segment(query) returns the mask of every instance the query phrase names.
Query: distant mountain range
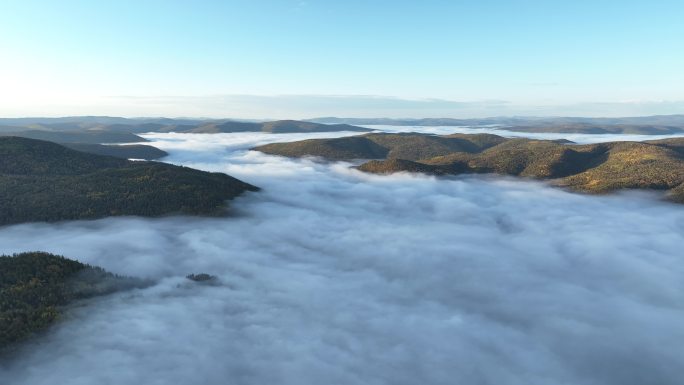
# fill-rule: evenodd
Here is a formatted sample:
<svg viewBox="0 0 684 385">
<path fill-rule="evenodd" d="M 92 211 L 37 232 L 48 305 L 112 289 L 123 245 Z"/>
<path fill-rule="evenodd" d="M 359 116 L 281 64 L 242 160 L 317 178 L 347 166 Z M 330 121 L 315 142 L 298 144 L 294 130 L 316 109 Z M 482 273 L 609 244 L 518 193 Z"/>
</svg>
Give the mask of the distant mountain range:
<svg viewBox="0 0 684 385">
<path fill-rule="evenodd" d="M 370 129 L 343 124 L 325 124 L 305 121 L 285 120 L 262 122 L 227 120 L 194 120 L 184 119 L 150 118 L 133 119 L 109 117 L 72 117 L 68 118 L 32 118 L 0 119 L 0 135 L 24 136 L 39 139 L 63 142 L 101 143 L 105 142 L 112 143 L 141 142 L 146 140 L 136 136 L 125 136 L 139 133 L 154 132 L 208 133 L 256 132 L 277 133 L 300 133 L 345 131 L 368 132 Z"/>
<path fill-rule="evenodd" d="M 292 157 L 315 156 L 333 160 L 373 159 L 358 166 L 359 170 L 374 173 L 415 172 L 439 175 L 453 175 L 471 173 L 492 173 L 548 180 L 555 185 L 591 193 L 603 193 L 623 189 L 648 189 L 666 191 L 669 199 L 684 204 L 684 138 L 680 138 L 641 142 L 614 142 L 585 145 L 570 145 L 565 141 L 534 140 L 521 138 L 510 139 L 488 134 L 456 134 L 442 136 L 412 133 L 407 134 L 373 134 L 331 139 L 319 139 L 263 145 L 253 149 L 269 154 Z"/>
<path fill-rule="evenodd" d="M 377 125 L 412 126 L 472 126 L 497 125 L 506 130 L 524 132 L 533 132 L 542 133 L 546 132 L 563 133 L 608 134 L 663 134 L 684 133 L 684 115 L 658 115 L 656 116 L 610 118 L 556 117 L 498 117 L 471 119 L 436 118 L 414 119 L 362 118 L 344 118 L 330 117 L 310 119 L 309 121 L 328 124 Z"/>
<path fill-rule="evenodd" d="M 474 125 L 492 125 L 496 124 L 513 125 L 542 125 L 551 123 L 564 124 L 574 124 L 579 123 L 601 125 L 614 125 L 618 124 L 629 125 L 661 125 L 684 126 L 684 114 L 679 115 L 661 115 L 634 117 L 600 118 L 582 117 L 495 117 L 466 119 L 444 118 L 399 119 L 385 118 L 349 118 L 327 117 L 317 118 L 306 120 L 320 123 L 331 124 L 383 125 L 391 125 L 404 126 L 408 125 L 425 126 L 451 126 Z"/>
<path fill-rule="evenodd" d="M 90 219 L 121 215 L 158 216 L 179 213 L 202 215 L 213 215 L 222 211 L 227 201 L 247 191 L 257 191 L 258 188 L 222 173 L 211 173 L 163 163 L 139 161 L 135 162 L 115 157 L 92 154 L 71 149 L 51 142 L 15 137 L 0 137 L 0 225 L 27 222 Z"/>
<path fill-rule="evenodd" d="M 263 123 L 229 121 L 225 122 L 215 122 L 202 124 L 176 132 L 197 133 L 219 133 L 242 132 L 290 133 L 336 132 L 341 131 L 368 132 L 369 129 L 354 126 L 346 124 L 324 124 L 311 122 L 288 120 L 279 120 L 281 121 L 261 122 Z"/>
<path fill-rule="evenodd" d="M 345 131 L 366 132 L 373 130 L 359 126 L 387 125 L 402 126 L 494 126 L 501 129 L 524 132 L 584 133 L 589 134 L 665 134 L 684 133 L 684 115 L 661 115 L 657 116 L 610 118 L 556 117 L 499 117 L 468 119 L 438 118 L 403 119 L 379 118 L 348 118 L 328 117 L 303 120 L 252 121 L 220 119 L 195 119 L 98 117 L 94 116 L 51 118 L 0 118 L 0 135 L 9 135 L 22 136 L 65 143 L 124 143 L 141 142 L 146 140 L 136 136 L 113 136 L 117 134 L 135 134 L 151 132 L 206 133 L 256 132 L 277 133 L 303 133 Z"/>
<path fill-rule="evenodd" d="M 151 146 L 141 145 L 114 146 L 105 144 L 140 143 L 149 141 L 136 134 L 150 132 L 211 133 L 252 132 L 279 133 L 302 133 L 347 131 L 360 132 L 369 132 L 369 129 L 343 124 L 324 124 L 301 121 L 285 120 L 262 122 L 223 120 L 218 121 L 182 119 L 152 118 L 131 119 L 112 117 L 87 117 L 46 118 L 22 118 L 0 119 L 0 137 L 20 137 L 55 142 L 76 150 L 95 154 L 106 155 L 129 159 L 138 159 L 151 160 L 158 159 L 169 154 Z"/>
</svg>

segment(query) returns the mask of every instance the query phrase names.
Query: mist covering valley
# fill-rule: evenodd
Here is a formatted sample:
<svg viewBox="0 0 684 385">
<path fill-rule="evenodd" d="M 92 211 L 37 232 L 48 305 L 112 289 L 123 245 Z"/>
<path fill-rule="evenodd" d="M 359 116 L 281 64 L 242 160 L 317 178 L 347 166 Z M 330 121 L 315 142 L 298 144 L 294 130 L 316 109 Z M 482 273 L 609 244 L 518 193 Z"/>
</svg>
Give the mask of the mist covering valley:
<svg viewBox="0 0 684 385">
<path fill-rule="evenodd" d="M 0 379 L 7 384 L 237 383 L 434 384 L 677 384 L 684 364 L 684 294 L 684 263 L 680 247 L 684 241 L 684 212 L 680 206 L 660 201 L 656 192 L 625 192 L 603 196 L 575 194 L 537 182 L 497 176 L 432 177 L 414 174 L 370 175 L 351 168 L 352 163 L 276 157 L 248 149 L 266 143 L 353 135 L 357 132 L 303 134 L 227 133 L 214 134 L 142 133 L 151 145 L 169 153 L 162 161 L 209 171 L 223 172 L 263 189 L 234 199 L 228 217 L 206 218 L 179 216 L 151 219 L 133 217 L 0 227 L 0 254 L 39 250 L 65 255 L 116 273 L 155 280 L 154 286 L 111 295 L 73 307 L 63 320 L 39 339 L 29 341 L 13 358 L 0 363 Z M 653 140 L 657 136 L 537 133 L 496 133 L 501 135 L 573 140 L 578 143 L 623 140 Z M 487 128 L 372 126 L 393 132 L 416 131 L 437 133 L 486 132 Z M 219 277 L 215 285 L 196 284 L 184 278 L 187 274 L 205 272 Z"/>
</svg>

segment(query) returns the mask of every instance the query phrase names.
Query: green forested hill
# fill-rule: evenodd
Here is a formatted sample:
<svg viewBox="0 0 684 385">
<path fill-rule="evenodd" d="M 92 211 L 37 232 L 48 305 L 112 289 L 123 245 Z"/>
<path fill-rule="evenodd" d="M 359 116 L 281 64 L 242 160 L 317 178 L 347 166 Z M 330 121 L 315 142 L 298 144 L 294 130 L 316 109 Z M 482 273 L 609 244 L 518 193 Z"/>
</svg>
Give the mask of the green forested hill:
<svg viewBox="0 0 684 385">
<path fill-rule="evenodd" d="M 11 344 L 26 338 L 50 325 L 58 319 L 62 307 L 75 300 L 112 293 L 119 290 L 146 286 L 147 282 L 138 279 L 116 276 L 101 269 L 59 256 L 37 252 L 33 252 L 9 256 L 0 256 L 0 352 Z"/>
<path fill-rule="evenodd" d="M 235 197 L 246 191 L 257 191 L 256 187 L 221 173 L 212 173 L 156 162 L 134 162 L 112 157 L 89 154 L 69 149 L 54 143 L 14 137 L 0 137 L 0 225 L 37 221 L 51 221 L 98 218 L 107 216 L 126 215 L 156 216 L 175 213 L 198 214 L 213 214 L 219 212 L 227 200 Z"/>
<path fill-rule="evenodd" d="M 458 134 L 440 136 L 416 133 L 404 133 L 394 134 L 374 133 L 365 135 L 328 139 L 314 139 L 284 143 L 275 143 L 259 146 L 253 149 L 266 153 L 294 157 L 317 156 L 329 159 L 343 160 L 356 159 L 395 159 L 416 160 L 459 152 L 477 152 L 505 141 L 506 139 L 495 135 L 487 134 L 476 134 L 472 135 Z"/>
<path fill-rule="evenodd" d="M 678 138 L 644 142 L 616 142 L 582 145 L 567 144 L 557 141 L 522 139 L 508 139 L 494 135 L 480 134 L 475 135 L 459 134 L 441 136 L 413 133 L 409 134 L 372 134 L 352 137 L 269 144 L 254 149 L 271 154 L 297 157 L 311 155 L 335 160 L 348 159 L 375 159 L 358 166 L 359 170 L 372 173 L 419 172 L 441 175 L 468 173 L 493 173 L 551 180 L 554 184 L 585 192 L 601 193 L 622 189 L 647 189 L 667 191 L 669 200 L 684 202 L 684 138 Z"/>
</svg>

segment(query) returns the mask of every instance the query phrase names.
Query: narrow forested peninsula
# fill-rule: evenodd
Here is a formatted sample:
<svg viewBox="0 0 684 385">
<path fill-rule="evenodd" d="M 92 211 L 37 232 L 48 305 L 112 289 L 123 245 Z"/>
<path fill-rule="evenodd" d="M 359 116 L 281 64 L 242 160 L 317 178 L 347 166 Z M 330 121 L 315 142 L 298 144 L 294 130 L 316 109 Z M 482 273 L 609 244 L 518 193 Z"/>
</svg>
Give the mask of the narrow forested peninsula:
<svg viewBox="0 0 684 385">
<path fill-rule="evenodd" d="M 0 137 L 0 225 L 14 224 L 23 222 L 52 221 L 101 218 L 108 216 L 134 215 L 151 217 L 177 213 L 201 215 L 212 215 L 220 213 L 226 206 L 226 202 L 247 191 L 258 191 L 257 187 L 222 173 L 211 173 L 165 163 L 132 161 L 114 157 L 91 154 L 73 150 L 54 143 L 18 137 Z"/>
<path fill-rule="evenodd" d="M 56 255 L 40 252 L 29 252 L 10 256 L 0 255 L 0 354 L 16 343 L 45 329 L 58 320 L 63 311 L 64 307 L 77 300 L 113 293 L 117 291 L 143 287 L 150 285 L 147 281 L 135 278 L 117 276 L 104 270 Z"/>
</svg>

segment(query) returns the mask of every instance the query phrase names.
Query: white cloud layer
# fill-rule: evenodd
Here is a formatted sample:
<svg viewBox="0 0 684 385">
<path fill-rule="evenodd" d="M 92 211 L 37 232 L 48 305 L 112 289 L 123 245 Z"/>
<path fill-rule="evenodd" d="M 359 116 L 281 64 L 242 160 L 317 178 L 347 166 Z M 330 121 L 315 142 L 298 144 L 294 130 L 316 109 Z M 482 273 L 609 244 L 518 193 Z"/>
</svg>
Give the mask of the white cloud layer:
<svg viewBox="0 0 684 385">
<path fill-rule="evenodd" d="M 235 200 L 231 217 L 207 219 L 180 217 L 160 219 L 123 218 L 50 224 L 31 224 L 0 228 L 0 253 L 39 249 L 59 253 L 120 273 L 155 278 L 159 283 L 150 288 L 114 295 L 74 309 L 63 322 L 13 360 L 0 365 L 0 382 L 11 384 L 411 384 L 679 384 L 684 363 L 684 262 L 680 248 L 684 241 L 684 208 L 638 193 L 601 197 L 572 194 L 534 182 L 484 177 L 434 178 L 414 175 L 372 176 L 348 169 L 345 163 L 328 164 L 268 156 L 245 150 L 254 144 L 305 137 L 301 135 L 234 134 L 204 135 L 153 134 L 154 144 L 171 153 L 169 161 L 214 171 L 224 171 L 265 189 Z M 199 286 L 181 278 L 192 271 L 219 275 L 221 286 Z"/>
</svg>

